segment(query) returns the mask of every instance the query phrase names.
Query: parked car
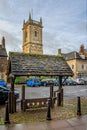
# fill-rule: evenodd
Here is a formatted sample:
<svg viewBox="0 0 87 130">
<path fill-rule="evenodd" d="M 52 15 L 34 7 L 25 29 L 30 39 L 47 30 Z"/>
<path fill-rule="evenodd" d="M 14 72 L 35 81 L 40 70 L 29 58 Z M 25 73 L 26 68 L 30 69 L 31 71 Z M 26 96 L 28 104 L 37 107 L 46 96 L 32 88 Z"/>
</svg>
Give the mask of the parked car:
<svg viewBox="0 0 87 130">
<path fill-rule="evenodd" d="M 77 85 L 77 82 L 75 80 L 71 79 L 66 79 L 66 85 Z"/>
<path fill-rule="evenodd" d="M 73 79 L 68 79 L 68 78 L 64 81 L 62 81 L 63 85 L 77 85 L 77 82 Z"/>
<path fill-rule="evenodd" d="M 85 82 L 82 78 L 78 78 L 74 80 L 76 81 L 78 85 L 84 85 L 85 83 Z"/>
<path fill-rule="evenodd" d="M 28 80 L 27 81 L 27 86 L 32 87 L 42 86 L 41 85 L 41 81 L 37 78 L 32 78 Z"/>
<path fill-rule="evenodd" d="M 1 86 L 6 87 L 7 85 L 7 84 L 4 80 L 0 79 L 0 85 L 3 85 Z"/>
<path fill-rule="evenodd" d="M 54 84 L 54 86 L 57 86 L 59 82 L 58 81 L 57 79 L 53 78 L 49 79 L 42 79 L 41 81 L 41 85 L 44 86 L 49 86 L 50 85 L 50 81 L 52 81 Z"/>
<path fill-rule="evenodd" d="M 87 78 L 85 77 L 80 79 L 84 82 L 84 85 L 87 85 Z"/>
<path fill-rule="evenodd" d="M 7 102 L 8 97 L 8 93 L 12 91 L 8 88 L 6 87 L 4 87 L 0 85 L 0 104 L 4 104 L 5 102 L 6 100 Z M 19 92 L 15 90 L 14 92 L 16 99 L 16 101 L 19 97 Z"/>
</svg>

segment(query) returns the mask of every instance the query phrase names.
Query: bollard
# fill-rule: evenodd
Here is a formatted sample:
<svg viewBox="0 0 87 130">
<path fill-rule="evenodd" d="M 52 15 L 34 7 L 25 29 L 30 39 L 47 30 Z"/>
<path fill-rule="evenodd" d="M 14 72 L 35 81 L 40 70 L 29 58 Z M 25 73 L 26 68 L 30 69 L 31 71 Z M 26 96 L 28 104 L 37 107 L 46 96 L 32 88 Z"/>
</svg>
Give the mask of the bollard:
<svg viewBox="0 0 87 130">
<path fill-rule="evenodd" d="M 10 124 L 9 116 L 8 103 L 9 102 L 6 102 L 6 106 L 5 109 L 6 107 L 5 115 L 5 119 L 4 123 L 6 124 Z"/>
<path fill-rule="evenodd" d="M 50 111 L 51 103 L 51 99 L 48 99 L 48 105 L 47 114 L 47 118 L 45 119 L 50 120 L 51 120 L 51 109 Z"/>
<path fill-rule="evenodd" d="M 77 115 L 80 116 L 81 114 L 81 108 L 80 97 L 77 97 Z"/>
</svg>

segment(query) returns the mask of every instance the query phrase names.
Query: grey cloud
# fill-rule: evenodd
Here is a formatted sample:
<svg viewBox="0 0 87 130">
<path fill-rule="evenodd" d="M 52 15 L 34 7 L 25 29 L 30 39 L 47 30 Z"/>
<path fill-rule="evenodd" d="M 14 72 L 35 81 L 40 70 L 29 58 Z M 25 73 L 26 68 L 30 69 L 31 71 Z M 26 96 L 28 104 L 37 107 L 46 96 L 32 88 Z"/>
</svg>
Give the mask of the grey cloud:
<svg viewBox="0 0 87 130">
<path fill-rule="evenodd" d="M 4 31 L 0 31 L 0 39 L 1 39 L 3 35 L 5 37 L 5 41 L 7 52 L 12 51 L 22 51 L 22 41 L 18 39 L 14 36 L 9 33 Z"/>
</svg>

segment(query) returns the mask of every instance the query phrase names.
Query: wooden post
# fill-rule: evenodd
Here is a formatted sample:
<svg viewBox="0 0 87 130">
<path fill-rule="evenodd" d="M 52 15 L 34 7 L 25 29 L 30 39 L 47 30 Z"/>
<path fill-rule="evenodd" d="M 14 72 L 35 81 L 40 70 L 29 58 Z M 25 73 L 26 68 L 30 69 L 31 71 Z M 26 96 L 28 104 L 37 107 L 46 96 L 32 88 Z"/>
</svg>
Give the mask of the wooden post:
<svg viewBox="0 0 87 130">
<path fill-rule="evenodd" d="M 57 94 L 57 106 L 61 106 L 61 93 L 59 91 Z"/>
<path fill-rule="evenodd" d="M 15 100 L 14 87 L 14 75 L 11 74 L 10 76 L 11 86 L 11 92 L 9 102 L 10 100 L 9 105 L 9 107 L 10 113 L 14 113 L 15 111 L 16 106 L 14 105 L 16 105 Z"/>
<path fill-rule="evenodd" d="M 10 105 L 11 109 L 10 107 L 10 112 L 11 114 L 14 113 L 14 104 L 13 93 L 15 92 L 11 92 L 11 99 L 9 100 L 11 100 L 10 104 L 11 103 Z"/>
<path fill-rule="evenodd" d="M 62 76 L 59 76 L 59 92 L 58 96 L 59 96 L 57 101 L 59 102 L 56 104 L 59 104 L 60 107 L 62 105 L 63 107 L 63 94 L 62 81 Z M 60 101 L 58 101 L 58 100 L 59 100 Z"/>
<path fill-rule="evenodd" d="M 61 90 L 62 86 L 62 76 L 59 76 L 59 90 Z"/>
<path fill-rule="evenodd" d="M 16 112 L 16 99 L 15 94 L 13 98 L 14 98 L 14 110 L 12 111 Z"/>
<path fill-rule="evenodd" d="M 53 98 L 53 86 L 54 85 L 50 84 L 50 98 Z"/>
<path fill-rule="evenodd" d="M 61 106 L 63 106 L 63 88 L 61 88 Z"/>
<path fill-rule="evenodd" d="M 12 76 L 11 78 L 10 76 L 11 86 L 11 91 L 14 91 L 14 76 Z"/>
<path fill-rule="evenodd" d="M 54 102 L 53 95 L 53 86 L 54 84 L 51 80 L 50 85 L 50 94 L 51 104 L 51 108 L 55 107 L 54 106 Z"/>
<path fill-rule="evenodd" d="M 22 111 L 23 109 L 23 102 L 25 99 L 25 86 L 23 84 L 22 89 L 22 95 L 21 106 Z"/>
<path fill-rule="evenodd" d="M 56 92 L 53 92 L 54 102 L 55 105 L 56 96 Z"/>
<path fill-rule="evenodd" d="M 23 84 L 22 89 L 22 100 L 26 99 L 25 98 L 25 86 Z"/>
<path fill-rule="evenodd" d="M 8 97 L 8 105 L 9 113 L 11 113 L 11 92 L 9 92 Z"/>
<path fill-rule="evenodd" d="M 26 107 L 26 100 L 23 100 L 23 109 L 22 109 L 25 113 Z"/>
</svg>

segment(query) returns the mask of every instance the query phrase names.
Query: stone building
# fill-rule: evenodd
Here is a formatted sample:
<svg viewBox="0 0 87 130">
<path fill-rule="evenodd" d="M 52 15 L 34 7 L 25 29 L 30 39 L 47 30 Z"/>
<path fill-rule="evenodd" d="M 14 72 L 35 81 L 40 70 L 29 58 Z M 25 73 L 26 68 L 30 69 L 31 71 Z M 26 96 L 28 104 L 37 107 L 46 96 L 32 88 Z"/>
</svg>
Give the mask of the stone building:
<svg viewBox="0 0 87 130">
<path fill-rule="evenodd" d="M 23 53 L 36 54 L 43 54 L 43 50 L 42 39 L 42 27 L 43 29 L 42 23 L 42 19 L 41 17 L 39 22 L 34 20 L 31 18 L 31 14 L 29 14 L 29 18 L 28 21 L 24 22 L 26 21 L 24 20 L 22 31 L 23 29 Z"/>
<path fill-rule="evenodd" d="M 87 76 L 87 51 L 84 47 L 84 45 L 81 45 L 80 48 L 79 52 L 73 51 L 69 53 L 63 54 L 62 52 L 61 54 L 61 49 L 58 50 L 59 55 L 63 55 L 66 60 L 68 64 L 72 70 L 74 74 L 74 77 L 77 77 L 75 78 L 80 77 L 86 78 Z"/>
<path fill-rule="evenodd" d="M 7 54 L 5 46 L 5 39 L 6 38 L 2 37 L 2 43 L 0 45 L 0 79 L 4 79 L 6 82 L 7 78 Z"/>
</svg>

